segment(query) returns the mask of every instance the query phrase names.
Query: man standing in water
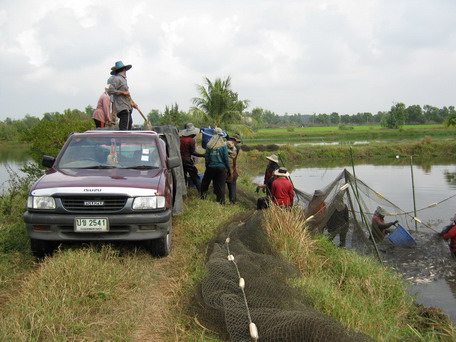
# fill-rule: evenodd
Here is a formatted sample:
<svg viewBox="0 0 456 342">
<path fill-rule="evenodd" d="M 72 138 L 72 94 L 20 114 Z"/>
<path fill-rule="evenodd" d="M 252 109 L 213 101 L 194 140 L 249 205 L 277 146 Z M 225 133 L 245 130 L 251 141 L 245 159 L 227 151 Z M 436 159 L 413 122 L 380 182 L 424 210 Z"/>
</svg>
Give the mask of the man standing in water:
<svg viewBox="0 0 456 342">
<path fill-rule="evenodd" d="M 121 61 L 117 61 L 111 69 L 114 77 L 110 82 L 107 88 L 108 95 L 113 95 L 113 110 L 119 119 L 119 130 L 131 130 L 132 126 L 132 116 L 131 118 L 132 108 L 137 108 L 137 106 L 131 99 L 126 77 L 126 73 L 133 65 L 126 65 Z"/>
</svg>

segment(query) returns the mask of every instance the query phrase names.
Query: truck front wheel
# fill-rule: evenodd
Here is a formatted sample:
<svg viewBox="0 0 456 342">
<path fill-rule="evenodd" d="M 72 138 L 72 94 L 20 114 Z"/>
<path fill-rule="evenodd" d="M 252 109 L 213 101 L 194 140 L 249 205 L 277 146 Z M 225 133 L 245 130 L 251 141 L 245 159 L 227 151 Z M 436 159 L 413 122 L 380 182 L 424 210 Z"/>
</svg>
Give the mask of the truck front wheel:
<svg viewBox="0 0 456 342">
<path fill-rule="evenodd" d="M 172 218 L 170 218 L 168 225 L 168 233 L 164 236 L 158 239 L 151 240 L 147 242 L 147 244 L 148 248 L 153 256 L 160 257 L 165 257 L 169 255 L 171 249 L 172 231 Z"/>
<path fill-rule="evenodd" d="M 33 256 L 37 258 L 42 258 L 49 255 L 52 255 L 57 247 L 57 243 L 53 241 L 42 240 L 36 239 L 30 239 L 30 245 Z"/>
</svg>

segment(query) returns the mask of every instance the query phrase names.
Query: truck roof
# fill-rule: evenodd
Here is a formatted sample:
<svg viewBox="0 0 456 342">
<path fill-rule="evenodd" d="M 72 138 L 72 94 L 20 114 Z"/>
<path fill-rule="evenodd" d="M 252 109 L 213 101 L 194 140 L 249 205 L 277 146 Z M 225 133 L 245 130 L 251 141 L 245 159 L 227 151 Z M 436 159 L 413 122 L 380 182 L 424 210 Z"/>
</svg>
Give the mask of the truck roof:
<svg viewBox="0 0 456 342">
<path fill-rule="evenodd" d="M 77 132 L 72 134 L 88 134 L 86 133 L 93 134 L 104 134 L 108 135 L 117 134 L 126 134 L 130 135 L 139 134 L 153 134 L 158 135 L 160 134 L 155 131 L 145 130 L 90 130 L 83 132 Z"/>
</svg>

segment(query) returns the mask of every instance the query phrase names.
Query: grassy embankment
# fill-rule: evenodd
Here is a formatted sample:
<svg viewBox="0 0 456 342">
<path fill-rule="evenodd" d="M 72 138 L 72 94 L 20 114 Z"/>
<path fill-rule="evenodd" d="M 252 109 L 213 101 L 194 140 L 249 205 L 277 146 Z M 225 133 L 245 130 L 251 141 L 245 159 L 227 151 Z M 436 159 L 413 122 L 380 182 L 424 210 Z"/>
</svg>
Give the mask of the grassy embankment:
<svg viewBox="0 0 456 342">
<path fill-rule="evenodd" d="M 219 339 L 199 326 L 186 312 L 193 290 L 204 274 L 205 248 L 222 224 L 230 221 L 231 216 L 248 211 L 253 202 L 245 201 L 235 206 L 220 206 L 212 200 L 203 201 L 192 195 L 186 201 L 187 211 L 174 219 L 174 245 L 171 257 L 156 260 L 140 249 L 111 247 L 65 248 L 52 257 L 36 265 L 28 251 L 28 244 L 21 218 L 25 200 L 25 192 L 18 192 L 14 201 L 2 202 L 0 233 L 0 340 L 39 341 L 89 340 L 218 341 Z M 439 326 L 438 331 L 427 321 L 422 321 L 405 290 L 406 286 L 396 277 L 374 261 L 336 248 L 321 238 L 316 240 L 301 235 L 298 218 L 291 216 L 267 220 L 276 223 L 277 227 L 268 226 L 272 240 L 289 261 L 298 265 L 304 275 L 295 281 L 297 286 L 301 286 L 311 293 L 315 308 L 334 316 L 346 325 L 367 333 L 383 341 L 397 341 L 397 337 L 413 337 L 425 341 L 449 341 L 456 336 L 450 325 Z M 255 151 L 240 154 L 239 168 L 244 175 L 251 166 L 264 169 L 264 157 L 268 152 Z M 285 145 L 280 152 L 288 160 L 300 159 L 303 152 Z M 238 184 L 249 192 L 253 190 L 248 177 L 242 177 Z M 292 222 L 288 226 L 282 222 Z M 271 211 L 271 215 L 279 215 Z"/>
<path fill-rule="evenodd" d="M 411 141 L 397 142 L 393 143 L 389 142 L 379 142 L 367 144 L 347 145 L 304 145 L 292 146 L 291 144 L 279 145 L 272 144 L 268 145 L 249 145 L 243 146 L 244 153 L 239 156 L 242 158 L 248 158 L 251 160 L 258 160 L 265 161 L 265 157 L 273 153 L 280 155 L 287 167 L 300 164 L 316 166 L 323 164 L 327 166 L 350 165 L 352 156 L 355 163 L 364 162 L 375 163 L 394 163 L 400 165 L 405 165 L 409 163 L 409 159 L 407 157 L 413 155 L 414 163 L 419 164 L 425 164 L 437 161 L 448 162 L 452 163 L 456 154 L 456 139 L 441 140 L 425 136 L 423 138 Z M 397 154 L 406 158 L 397 159 Z M 246 163 L 251 167 L 256 166 Z M 260 164 L 263 169 L 265 164 Z M 258 172 L 258 168 L 254 171 Z"/>
</svg>

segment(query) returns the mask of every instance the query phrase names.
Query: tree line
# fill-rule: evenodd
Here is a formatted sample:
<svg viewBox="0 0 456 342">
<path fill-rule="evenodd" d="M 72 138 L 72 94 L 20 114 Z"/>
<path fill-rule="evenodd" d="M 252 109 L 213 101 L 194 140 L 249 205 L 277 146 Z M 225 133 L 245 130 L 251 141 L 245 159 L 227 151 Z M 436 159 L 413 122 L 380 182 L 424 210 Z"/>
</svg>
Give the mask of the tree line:
<svg viewBox="0 0 456 342">
<path fill-rule="evenodd" d="M 165 106 L 164 112 L 154 108 L 147 115 L 148 120 L 154 125 L 174 125 L 182 129 L 186 123 L 191 122 L 198 127 L 214 127 L 219 126 L 241 135 L 248 134 L 262 128 L 321 126 L 338 126 L 342 129 L 353 125 L 380 125 L 386 128 L 399 128 L 406 124 L 421 124 L 430 123 L 451 125 L 456 126 L 456 111 L 454 106 L 440 108 L 429 105 L 413 105 L 407 106 L 403 103 L 395 103 L 389 111 L 380 111 L 375 114 L 367 112 L 353 114 L 325 113 L 302 114 L 300 113 L 279 115 L 269 110 L 257 107 L 248 112 L 249 100 L 240 100 L 238 93 L 231 89 L 231 78 L 222 79 L 218 78 L 213 81 L 204 77 L 205 84 L 197 86 L 198 95 L 192 99 L 194 106 L 186 111 L 180 109 L 177 103 Z M 0 123 L 0 141 L 15 141 L 32 142 L 42 138 L 45 144 L 50 136 L 61 135 L 64 141 L 69 133 L 80 130 L 85 130 L 95 128 L 92 118 L 94 110 L 93 106 L 87 106 L 83 111 L 75 109 L 68 109 L 63 112 L 44 113 L 41 119 L 26 114 L 24 119 L 15 120 L 8 118 Z M 61 141 L 61 136 L 54 140 Z"/>
</svg>

